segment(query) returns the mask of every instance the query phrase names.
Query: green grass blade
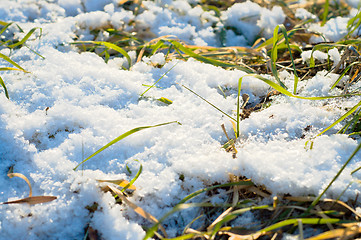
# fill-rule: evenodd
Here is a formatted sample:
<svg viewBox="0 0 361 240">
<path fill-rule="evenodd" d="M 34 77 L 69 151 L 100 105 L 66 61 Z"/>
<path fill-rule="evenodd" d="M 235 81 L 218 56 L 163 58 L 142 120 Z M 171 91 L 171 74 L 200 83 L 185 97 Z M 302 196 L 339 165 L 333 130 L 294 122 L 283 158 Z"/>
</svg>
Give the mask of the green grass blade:
<svg viewBox="0 0 361 240">
<path fill-rule="evenodd" d="M 308 211 L 312 209 L 320 200 L 321 198 L 331 186 L 334 182 L 339 176 L 343 171 L 345 168 L 357 153 L 361 148 L 361 142 L 356 148 L 353 153 L 352 153 L 348 159 L 337 173 L 335 176 L 328 185 L 325 189 L 311 204 L 308 209 Z M 351 174 L 355 172 L 353 170 L 353 172 Z"/>
<path fill-rule="evenodd" d="M 285 226 L 292 225 L 298 225 L 299 221 L 300 221 L 304 224 L 311 224 L 315 225 L 324 224 L 330 224 L 341 223 L 345 222 L 345 221 L 335 218 L 301 218 L 297 219 L 290 219 L 282 221 L 265 228 L 258 231 L 255 235 L 258 233 L 264 234 L 270 231 L 272 231 Z"/>
<path fill-rule="evenodd" d="M 12 60 L 7 56 L 1 53 L 0 54 L 0 58 L 1 58 L 13 65 L 19 69 L 24 72 L 28 72 L 25 70 L 19 65 Z"/>
<path fill-rule="evenodd" d="M 167 74 L 178 64 L 178 61 L 175 65 L 174 63 L 174 66 L 173 66 L 160 77 L 156 82 L 147 89 L 140 95 L 141 97 L 148 91 L 152 88 Z"/>
<path fill-rule="evenodd" d="M 157 100 L 166 104 L 169 105 L 173 103 L 174 102 L 164 97 L 162 97 L 158 99 Z"/>
<path fill-rule="evenodd" d="M 35 28 L 33 28 L 27 33 L 23 39 L 18 42 L 14 44 L 9 45 L 6 47 L 13 48 L 14 48 L 25 43 L 35 31 L 37 29 L 38 29 L 36 26 Z M 38 28 L 40 29 L 41 32 L 41 28 Z"/>
<path fill-rule="evenodd" d="M 0 76 L 0 84 L 3 88 L 5 93 L 5 95 L 9 100 L 9 97 L 7 89 L 4 82 L 2 78 Z"/>
<path fill-rule="evenodd" d="M 194 233 L 189 233 L 191 234 L 186 234 L 173 238 L 162 238 L 162 240 L 180 240 L 195 239 L 193 238 L 197 235 Z"/>
<path fill-rule="evenodd" d="M 130 57 L 126 51 L 120 47 L 114 44 L 109 42 L 99 41 L 80 41 L 72 43 L 75 44 L 89 44 L 102 45 L 109 48 L 114 50 L 120 53 L 126 58 L 128 62 L 129 68 L 130 69 L 132 65 L 132 62 Z"/>
<path fill-rule="evenodd" d="M 195 53 L 194 52 L 177 41 L 173 40 L 168 40 L 170 43 L 174 45 L 174 47 L 178 49 L 186 54 L 191 57 L 199 61 L 206 63 L 211 64 L 215 66 L 222 67 L 226 67 L 235 68 L 243 71 L 247 73 L 253 73 L 254 71 L 249 68 L 241 66 L 236 64 L 232 64 L 220 61 L 205 57 Z"/>
<path fill-rule="evenodd" d="M 236 122 L 237 120 L 232 117 L 228 114 L 226 113 L 216 106 L 208 101 L 206 99 L 199 95 L 195 92 L 189 88 L 183 85 L 180 85 L 197 96 L 210 105 L 219 111 L 223 114 L 231 119 Z"/>
<path fill-rule="evenodd" d="M 280 79 L 278 73 L 276 65 L 278 52 L 278 46 L 279 38 L 278 31 L 280 27 L 280 25 L 279 25 L 274 29 L 273 38 L 273 45 L 271 51 L 271 70 L 273 75 L 279 84 L 282 88 L 286 89 L 286 87 Z"/>
<path fill-rule="evenodd" d="M 238 82 L 238 86 L 237 99 L 237 118 L 236 122 L 237 126 L 236 138 L 238 138 L 240 135 L 240 96 L 242 81 L 243 78 L 240 78 Z"/>
<path fill-rule="evenodd" d="M 149 46 L 149 47 L 153 49 L 151 53 L 151 55 L 154 55 L 159 48 L 167 47 L 169 46 L 165 45 L 163 40 L 159 40 L 155 45 Z"/>
<path fill-rule="evenodd" d="M 237 186 L 254 186 L 254 183 L 250 181 L 240 181 L 238 182 L 232 182 L 224 184 L 216 185 L 198 190 L 197 191 L 190 194 L 181 200 L 178 204 L 182 204 L 186 202 L 204 192 L 212 190 L 216 188 L 226 187 Z"/>
<path fill-rule="evenodd" d="M 248 74 L 244 76 L 240 78 L 242 78 L 251 76 L 263 81 L 276 90 L 282 93 L 287 96 L 296 98 L 300 99 L 311 100 L 320 100 L 336 98 L 354 95 L 361 95 L 361 94 L 350 94 L 331 96 L 312 97 L 304 97 L 296 95 L 293 94 L 274 82 L 266 78 L 256 74 Z"/>
<path fill-rule="evenodd" d="M 140 127 L 132 129 L 133 130 L 128 131 L 116 138 L 111 141 L 110 142 L 99 149 L 94 153 L 78 164 L 73 170 L 75 170 L 81 165 L 104 150 L 112 145 L 125 138 L 132 134 L 145 129 L 157 127 L 174 123 L 177 123 L 181 125 L 179 122 L 175 121 L 171 122 L 169 122 L 155 125 L 149 126 Z"/>
<path fill-rule="evenodd" d="M 298 77 L 294 61 L 291 49 L 289 42 L 289 37 L 288 39 L 287 31 L 284 25 L 282 24 L 281 23 L 280 28 L 284 36 L 286 44 L 288 48 L 291 60 L 293 66 L 294 76 L 294 90 L 293 94 L 296 94 L 298 82 L 299 77 Z"/>
<path fill-rule="evenodd" d="M 349 70 L 352 66 L 356 65 L 361 63 L 360 61 L 356 61 L 358 62 L 354 62 L 350 64 L 344 69 L 342 73 L 331 87 L 331 90 L 336 87 L 339 82 Z"/>
<path fill-rule="evenodd" d="M 9 70 L 16 71 L 24 71 L 22 70 L 17 68 L 7 67 L 0 67 L 0 71 L 11 71 Z"/>
<path fill-rule="evenodd" d="M 271 206 L 267 205 L 262 205 L 260 206 L 255 206 L 247 207 L 233 211 L 228 214 L 220 221 L 215 225 L 211 235 L 211 237 L 214 237 L 220 229 L 224 223 L 231 221 L 237 217 L 237 216 L 249 211 L 258 210 L 262 210 L 267 209 L 271 210 L 273 209 Z"/>
<path fill-rule="evenodd" d="M 360 27 L 361 23 L 361 12 L 359 8 L 358 12 L 355 17 L 351 18 L 348 22 L 347 26 L 348 32 L 346 36 L 344 38 L 346 39 L 350 37 L 354 32 L 356 30 Z"/>
<path fill-rule="evenodd" d="M 121 189 L 121 193 L 122 192 L 126 191 L 129 187 L 133 185 L 134 183 L 139 177 L 142 172 L 143 168 L 141 162 L 140 164 L 139 160 L 135 159 L 134 161 L 135 161 L 139 162 L 140 166 L 138 171 L 135 177 L 125 186 L 123 187 L 125 188 Z"/>
<path fill-rule="evenodd" d="M 324 26 L 327 20 L 327 18 L 329 10 L 329 0 L 326 0 L 324 6 L 324 11 L 322 15 L 322 19 L 321 26 Z"/>
<path fill-rule="evenodd" d="M 5 25 L 0 31 L 0 35 L 2 35 L 8 28 L 12 23 L 9 23 Z"/>
<path fill-rule="evenodd" d="M 334 127 L 334 126 L 342 121 L 349 116 L 354 112 L 358 109 L 357 108 L 361 106 L 361 101 L 357 104 L 346 113 L 333 123 L 321 132 L 315 137 L 317 137 L 323 134 L 330 129 Z"/>
<path fill-rule="evenodd" d="M 348 45 L 352 43 L 345 42 L 339 43 L 326 43 L 318 44 L 312 48 L 310 59 L 310 66 L 311 68 L 315 67 L 315 61 L 313 55 L 313 54 L 316 50 L 320 50 L 327 49 L 335 47 L 348 47 Z"/>
<path fill-rule="evenodd" d="M 107 42 L 98 41 L 98 42 L 96 41 L 93 43 L 103 45 L 120 53 L 124 56 L 125 56 L 128 62 L 129 68 L 130 69 L 132 65 L 132 62 L 130 57 L 126 51 L 120 47 L 114 44 Z"/>
</svg>

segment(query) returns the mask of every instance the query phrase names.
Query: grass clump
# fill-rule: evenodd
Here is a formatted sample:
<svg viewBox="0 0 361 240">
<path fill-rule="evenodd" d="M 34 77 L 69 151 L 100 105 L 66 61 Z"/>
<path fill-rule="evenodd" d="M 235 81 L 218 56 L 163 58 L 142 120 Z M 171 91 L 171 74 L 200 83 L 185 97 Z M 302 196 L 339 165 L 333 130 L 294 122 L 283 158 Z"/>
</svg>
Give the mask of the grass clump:
<svg viewBox="0 0 361 240">
<path fill-rule="evenodd" d="M 4 35 L 8 29 L 14 23 L 8 23 L 1 21 L 0 22 L 0 26 L 2 27 L 0 30 L 0 49 L 8 49 L 10 54 L 13 49 L 18 48 L 22 46 L 26 46 L 25 44 L 27 40 L 31 37 L 38 28 L 32 28 L 21 40 L 17 40 L 12 38 L 9 39 L 8 37 Z M 5 54 L 1 53 L 0 54 L 0 58 L 9 64 L 10 64 L 14 67 L 0 67 L 0 71 L 21 71 L 27 73 L 29 73 L 28 72 L 10 58 L 10 56 L 6 56 Z M 0 85 L 3 87 L 5 96 L 9 99 L 9 95 L 4 80 L 3 80 L 0 75 Z M 17 27 L 21 33 L 23 30 L 17 24 Z M 41 34 L 41 28 L 40 30 L 40 36 Z"/>
</svg>

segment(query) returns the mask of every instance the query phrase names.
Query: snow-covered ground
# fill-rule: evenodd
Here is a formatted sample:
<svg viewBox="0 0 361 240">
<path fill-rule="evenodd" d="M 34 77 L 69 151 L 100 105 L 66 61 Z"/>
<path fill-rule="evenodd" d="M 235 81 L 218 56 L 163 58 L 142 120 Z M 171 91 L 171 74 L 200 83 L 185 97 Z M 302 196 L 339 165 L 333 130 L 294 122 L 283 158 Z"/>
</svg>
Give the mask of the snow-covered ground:
<svg viewBox="0 0 361 240">
<path fill-rule="evenodd" d="M 122 58 L 111 59 L 108 63 L 94 53 L 80 53 L 76 47 L 70 44 L 77 35 L 80 40 L 91 40 L 91 29 L 109 25 L 131 31 L 128 22 L 135 21 L 146 38 L 172 34 L 190 44 L 220 46 L 219 29 L 224 26 L 232 27 L 226 33 L 226 46 L 249 46 L 257 36 L 271 37 L 275 26 L 284 22 L 285 14 L 280 7 L 265 9 L 252 2 L 236 4 L 218 16 L 213 12 L 190 6 L 197 0 L 181 1 L 142 1 L 147 10 L 137 15 L 118 6 L 116 0 L 38 0 L 1 0 L 0 5 L 0 20 L 17 23 L 25 32 L 21 34 L 14 23 L 3 35 L 21 37 L 34 26 L 42 28 L 42 37 L 26 41 L 27 46 L 13 51 L 3 47 L 0 51 L 31 73 L 13 72 L 0 72 L 9 92 L 9 101 L 1 89 L 0 98 L 0 203 L 28 197 L 28 186 L 21 178 L 8 178 L 7 173 L 10 167 L 29 178 L 33 188 L 33 195 L 58 197 L 54 202 L 33 205 L 21 204 L 0 205 L 0 239 L 83 239 L 88 224 L 97 230 L 102 239 L 142 239 L 146 233 L 141 226 L 151 226 L 127 206 L 116 204 L 111 194 L 102 192 L 96 179 L 132 179 L 142 163 L 143 172 L 135 183 L 137 189 L 129 199 L 159 219 L 191 192 L 216 183 L 229 182 L 229 174 L 251 178 L 255 184 L 264 185 L 272 194 L 317 195 L 324 189 L 358 145 L 358 141 L 335 132 L 343 126 L 338 125 L 326 134 L 315 139 L 313 150 L 305 149 L 305 142 L 331 124 L 361 100 L 358 96 L 342 99 L 315 101 L 296 99 L 280 95 L 274 97 L 271 106 L 261 112 L 253 112 L 250 117 L 242 121 L 240 127 L 241 137 L 236 146 L 238 151 L 236 159 L 220 146 L 227 141 L 220 125 L 225 124 L 228 133 L 233 135 L 233 128 L 227 117 L 181 86 L 185 85 L 230 115 L 235 116 L 238 79 L 246 74 L 238 70 L 226 70 L 191 59 L 187 61 L 173 60 L 165 64 L 162 52 L 135 64 L 130 71 L 121 69 Z M 322 71 L 311 79 L 299 83 L 299 94 L 303 96 L 321 96 L 342 94 L 340 89 L 329 90 L 339 76 Z M 346 34 L 347 16 L 329 20 L 322 28 L 318 22 L 309 27 L 322 33 L 329 40 L 336 41 Z M 361 155 L 356 155 L 326 195 L 336 198 L 351 181 L 361 177 L 361 172 L 351 176 L 350 172 L 360 166 Z M 115 138 L 133 128 L 158 124 L 178 120 L 182 125 L 172 124 L 140 131 L 118 142 L 88 161 L 76 171 L 72 169 L 84 159 Z M 165 223 L 168 234 L 174 236 L 199 214 L 198 210 L 181 212 L 168 219 Z M 251 102 L 255 102 L 272 89 L 256 78 L 244 78 L 241 92 L 249 94 Z M 343 198 L 353 198 L 360 193 L 360 185 L 355 183 L 344 193 Z M 293 74 L 281 71 L 281 79 L 292 89 Z M 139 98 L 142 93 L 172 67 L 169 73 L 145 94 L 148 98 Z M 303 9 L 297 11 L 298 17 L 315 18 Z M 168 105 L 156 100 L 162 97 L 172 100 L 173 104 Z M 211 201 L 220 203 L 226 200 L 225 196 L 219 195 Z M 86 207 L 98 203 L 97 211 L 91 213 Z M 331 55 L 337 62 L 337 49 Z M 250 221 L 252 214 L 248 214 L 243 221 Z M 2 60 L 0 66 L 12 66 Z M 218 87 L 226 89 L 226 98 Z M 349 2 L 353 7 L 357 7 L 357 1 Z M 107 38 L 99 35 L 98 40 Z M 361 87 L 358 82 L 353 88 Z M 156 64 L 165 65 L 159 69 Z"/>
</svg>

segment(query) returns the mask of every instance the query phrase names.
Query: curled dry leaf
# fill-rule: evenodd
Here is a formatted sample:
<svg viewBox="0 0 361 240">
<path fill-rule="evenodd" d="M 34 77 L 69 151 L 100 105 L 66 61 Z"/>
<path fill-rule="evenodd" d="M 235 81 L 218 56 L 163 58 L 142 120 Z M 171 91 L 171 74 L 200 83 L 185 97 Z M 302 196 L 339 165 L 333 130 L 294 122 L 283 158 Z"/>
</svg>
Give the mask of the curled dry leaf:
<svg viewBox="0 0 361 240">
<path fill-rule="evenodd" d="M 32 189 L 31 184 L 27 177 L 24 175 L 20 173 L 14 173 L 13 174 L 12 169 L 11 167 L 7 175 L 10 178 L 17 177 L 21 178 L 26 181 L 26 182 L 28 185 L 30 190 L 29 191 L 29 197 L 33 196 L 32 195 Z"/>
</svg>

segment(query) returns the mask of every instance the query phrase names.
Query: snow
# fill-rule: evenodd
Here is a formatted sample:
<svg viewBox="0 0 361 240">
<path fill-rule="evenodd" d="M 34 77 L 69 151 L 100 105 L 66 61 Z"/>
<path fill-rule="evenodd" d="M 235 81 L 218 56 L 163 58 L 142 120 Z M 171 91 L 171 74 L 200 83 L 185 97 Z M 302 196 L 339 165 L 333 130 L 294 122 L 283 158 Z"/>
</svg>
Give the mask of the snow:
<svg viewBox="0 0 361 240">
<path fill-rule="evenodd" d="M 242 121 L 240 127 L 241 136 L 237 145 L 238 153 L 235 159 L 220 146 L 227 141 L 220 124 L 225 124 L 228 134 L 234 135 L 231 120 L 183 87 L 188 87 L 235 118 L 238 80 L 247 73 L 237 70 L 226 70 L 190 59 L 186 61 L 174 60 L 166 63 L 164 53 L 158 53 L 135 64 L 136 52 L 129 52 L 134 64 L 130 71 L 121 69 L 128 64 L 124 58 L 113 58 L 107 63 L 95 53 L 80 53 L 72 43 L 77 35 L 81 41 L 91 39 L 91 30 L 106 26 L 131 30 L 128 23 L 137 22 L 146 36 L 176 35 L 189 44 L 220 46 L 217 31 L 229 27 L 226 33 L 226 45 L 248 46 L 257 36 L 272 37 L 274 27 L 284 22 L 285 16 L 281 8 L 276 6 L 269 10 L 249 1 L 235 4 L 227 10 L 221 12 L 221 17 L 193 5 L 196 1 L 142 1 L 147 10 L 138 15 L 117 6 L 116 1 L 70 0 L 47 1 L 5 0 L 0 3 L 0 20 L 17 22 L 26 31 L 41 26 L 43 33 L 40 38 L 31 38 L 25 47 L 11 51 L 11 58 L 31 73 L 1 72 L 10 96 L 10 101 L 0 91 L 0 170 L 0 202 L 28 197 L 28 186 L 19 178 L 9 179 L 6 174 L 10 167 L 28 177 L 32 184 L 34 195 L 57 196 L 55 201 L 30 206 L 25 204 L 0 205 L 0 239 L 83 239 L 88 224 L 97 230 L 103 239 L 142 239 L 145 234 L 142 226 L 151 226 L 125 204 L 117 205 L 111 194 L 102 192 L 96 179 L 132 179 L 142 163 L 143 172 L 135 183 L 137 189 L 129 199 L 159 219 L 188 194 L 216 183 L 227 183 L 230 173 L 251 178 L 254 183 L 265 186 L 273 195 L 289 193 L 296 196 L 321 193 L 360 142 L 342 134 L 334 134 L 343 126 L 339 124 L 323 136 L 315 138 L 313 149 L 305 148 L 306 142 L 335 121 L 361 99 L 356 96 L 345 99 L 341 103 L 339 99 L 316 101 L 295 99 L 280 95 L 272 97 L 275 101 L 265 110 L 252 113 L 250 117 Z M 341 90 L 330 88 L 339 76 L 320 71 L 315 77 L 299 83 L 298 93 L 302 96 L 320 96 L 341 94 Z M 327 193 L 328 197 L 338 197 L 349 183 L 361 176 L 358 172 L 351 176 L 350 172 L 358 167 L 361 157 L 358 153 Z M 328 40 L 336 40 L 345 35 L 348 17 L 331 19 L 322 28 L 319 23 L 311 24 L 312 28 L 323 33 Z M 91 159 L 74 172 L 73 168 L 85 158 L 112 140 L 133 128 L 173 121 L 180 122 L 141 131 L 127 137 Z M 253 77 L 244 77 L 241 92 L 250 95 L 250 102 L 256 103 L 271 90 L 268 85 Z M 170 235 L 179 234 L 183 227 L 200 213 L 196 210 L 176 213 L 165 222 Z M 322 61 L 329 57 L 335 65 L 340 59 L 340 53 L 335 49 L 329 49 L 328 54 L 318 51 L 313 52 L 315 58 Z M 360 192 L 358 184 L 352 184 L 341 199 L 354 199 Z M 293 74 L 281 72 L 282 79 L 287 86 L 293 86 Z M 253 215 L 249 213 L 235 221 L 246 224 L 252 221 Z M 140 99 L 141 94 L 169 70 L 167 74 Z M 5 33 L 22 37 L 15 26 Z M 156 100 L 162 97 L 172 100 L 172 104 L 168 105 Z M 211 201 L 215 203 L 225 201 L 225 197 L 221 195 Z M 97 209 L 91 213 L 86 207 L 98 203 Z M 305 51 L 302 56 L 305 61 L 309 60 L 311 53 Z M 313 17 L 299 10 L 297 17 Z M 225 97 L 218 87 L 224 89 Z M 37 56 L 32 49 L 44 57 Z M 2 53 L 9 54 L 5 48 Z M 2 66 L 9 65 L 1 61 Z"/>
</svg>

